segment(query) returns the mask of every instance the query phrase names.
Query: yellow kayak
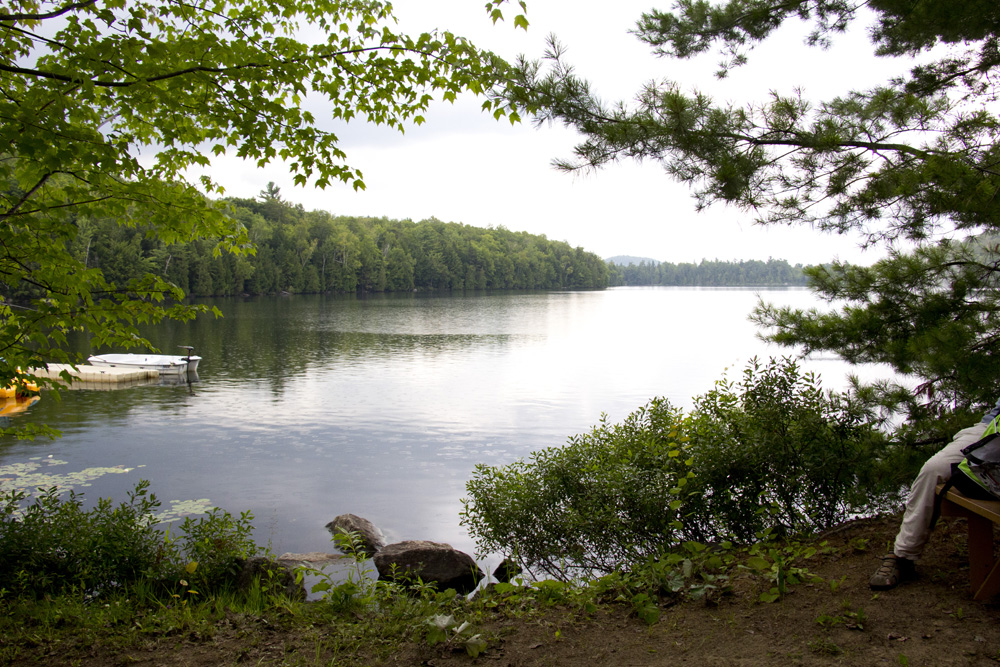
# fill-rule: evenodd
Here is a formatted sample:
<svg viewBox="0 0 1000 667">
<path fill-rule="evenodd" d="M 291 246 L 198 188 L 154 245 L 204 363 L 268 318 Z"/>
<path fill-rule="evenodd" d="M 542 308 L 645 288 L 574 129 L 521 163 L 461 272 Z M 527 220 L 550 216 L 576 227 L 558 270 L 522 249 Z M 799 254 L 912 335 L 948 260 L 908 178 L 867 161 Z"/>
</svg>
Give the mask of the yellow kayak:
<svg viewBox="0 0 1000 667">
<path fill-rule="evenodd" d="M 13 383 L 5 388 L 0 389 L 0 398 L 11 398 L 38 394 L 39 390 L 38 386 L 32 382 L 22 382 L 18 383 Z"/>
<path fill-rule="evenodd" d="M 26 411 L 27 409 L 40 400 L 40 396 L 36 395 L 35 396 L 19 397 L 9 397 L 0 399 L 0 416 L 8 416 Z"/>
</svg>

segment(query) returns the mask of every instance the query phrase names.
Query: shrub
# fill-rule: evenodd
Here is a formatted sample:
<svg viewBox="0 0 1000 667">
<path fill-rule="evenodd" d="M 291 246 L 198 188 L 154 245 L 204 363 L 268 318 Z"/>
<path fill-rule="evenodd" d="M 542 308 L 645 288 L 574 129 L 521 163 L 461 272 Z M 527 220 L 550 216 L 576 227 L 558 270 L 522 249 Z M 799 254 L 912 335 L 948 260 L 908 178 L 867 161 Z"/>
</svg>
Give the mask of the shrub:
<svg viewBox="0 0 1000 667">
<path fill-rule="evenodd" d="M 604 420 L 588 434 L 570 438 L 566 447 L 546 449 L 504 467 L 477 466 L 464 498 L 461 522 L 475 539 L 479 553 L 504 553 L 532 572 L 562 579 L 628 569 L 690 540 L 704 542 L 732 538 L 745 542 L 778 527 L 795 533 L 825 528 L 856 515 L 878 511 L 897 499 L 901 485 L 886 471 L 894 466 L 897 456 L 877 427 L 877 420 L 848 395 L 824 392 L 814 375 L 801 373 L 793 359 L 772 360 L 764 365 L 753 359 L 737 384 L 721 380 L 709 393 L 695 399 L 693 412 L 685 416 L 663 399 L 655 399 L 615 426 Z"/>
<path fill-rule="evenodd" d="M 186 565 L 187 577 L 194 584 L 203 589 L 225 588 L 238 577 L 246 560 L 257 555 L 259 550 L 252 538 L 253 528 L 253 515 L 248 511 L 242 513 L 237 519 L 228 512 L 215 507 L 208 514 L 196 518 L 186 517 L 179 527 L 180 538 L 178 545 L 188 564 Z"/>
<path fill-rule="evenodd" d="M 787 358 L 760 363 L 755 357 L 747 366 L 739 383 L 719 381 L 713 390 L 695 399 L 688 429 L 696 479 L 684 508 L 685 526 L 693 539 L 708 540 L 730 537 L 749 542 L 764 530 L 778 528 L 795 533 L 826 529 L 856 515 L 875 513 L 897 499 L 901 484 L 885 469 L 894 467 L 894 451 L 874 424 L 874 419 L 850 395 L 824 391 L 814 373 L 802 373 L 794 360 Z"/>
<path fill-rule="evenodd" d="M 503 552 L 527 569 L 565 580 L 598 572 L 608 572 L 659 553 L 664 545 L 672 542 L 680 528 L 680 497 L 690 478 L 690 460 L 685 453 L 683 416 L 664 399 L 655 399 L 619 424 L 608 424 L 605 417 L 590 433 L 572 437 L 566 447 L 544 449 L 504 467 L 477 466 L 462 503 L 461 522 L 475 538 L 480 553 Z"/>
<path fill-rule="evenodd" d="M 43 489 L 23 511 L 20 504 L 27 498 L 23 492 L 11 492 L 0 496 L 0 589 L 19 595 L 38 596 L 72 591 L 93 592 L 126 585 L 144 576 L 155 576 L 165 564 L 166 550 L 162 534 L 153 527 L 153 511 L 160 505 L 154 495 L 148 492 L 148 482 L 142 481 L 130 493 L 127 501 L 115 507 L 109 499 L 101 499 L 92 510 L 83 510 L 82 496 L 71 492 L 66 500 L 60 499 L 57 487 Z"/>
<path fill-rule="evenodd" d="M 215 509 L 204 517 L 184 519 L 178 539 L 171 539 L 155 525 L 154 511 L 160 506 L 147 481 L 142 481 L 129 493 L 128 500 L 115 506 L 110 499 L 102 498 L 89 510 L 83 507 L 82 494 L 70 493 L 62 499 L 57 488 L 42 489 L 26 506 L 27 495 L 16 491 L 0 494 L 0 594 L 35 597 L 76 592 L 93 595 L 131 586 L 139 582 L 171 585 L 188 578 L 204 589 L 225 588 L 238 572 L 239 559 L 254 556 L 259 551 L 252 539 L 252 516 L 247 512 L 236 519 L 223 510 Z"/>
</svg>

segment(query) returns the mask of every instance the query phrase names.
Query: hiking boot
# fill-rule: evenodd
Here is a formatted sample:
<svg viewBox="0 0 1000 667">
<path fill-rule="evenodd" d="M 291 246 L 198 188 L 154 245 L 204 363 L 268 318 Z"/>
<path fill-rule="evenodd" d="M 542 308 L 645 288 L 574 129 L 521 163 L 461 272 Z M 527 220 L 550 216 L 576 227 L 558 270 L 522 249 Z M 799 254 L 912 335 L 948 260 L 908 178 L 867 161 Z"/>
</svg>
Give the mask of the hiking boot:
<svg viewBox="0 0 1000 667">
<path fill-rule="evenodd" d="M 898 584 L 915 576 L 914 561 L 891 554 L 887 554 L 883 558 L 880 566 L 870 578 L 869 585 L 872 590 L 889 590 L 895 588 Z"/>
</svg>

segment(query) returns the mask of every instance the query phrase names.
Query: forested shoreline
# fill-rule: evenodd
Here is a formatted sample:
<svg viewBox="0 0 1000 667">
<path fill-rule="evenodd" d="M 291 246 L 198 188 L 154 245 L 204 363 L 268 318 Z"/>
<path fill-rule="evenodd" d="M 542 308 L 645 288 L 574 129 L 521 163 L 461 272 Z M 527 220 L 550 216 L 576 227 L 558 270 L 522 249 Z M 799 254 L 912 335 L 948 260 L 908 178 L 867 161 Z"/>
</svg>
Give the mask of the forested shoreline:
<svg viewBox="0 0 1000 667">
<path fill-rule="evenodd" d="M 791 265 L 785 260 L 769 259 L 765 261 L 749 260 L 734 262 L 715 260 L 703 260 L 699 263 L 676 263 L 649 261 L 626 264 L 609 263 L 609 286 L 638 286 L 651 285 L 674 286 L 806 286 L 806 278 L 801 264 Z"/>
<path fill-rule="evenodd" d="M 245 227 L 255 252 L 251 254 L 212 253 L 216 244 L 208 239 L 169 244 L 150 238 L 141 225 L 123 226 L 113 220 L 78 222 L 73 251 L 88 268 L 100 268 L 108 281 L 120 287 L 148 272 L 181 287 L 188 296 L 222 296 L 285 293 L 368 292 L 456 289 L 588 289 L 607 287 L 609 270 L 603 259 L 578 247 L 525 232 L 514 232 L 503 227 L 483 228 L 432 219 L 417 222 L 384 218 L 336 216 L 324 211 L 308 211 L 284 201 L 274 186 L 263 192 L 260 199 L 226 199 L 233 217 Z"/>
<path fill-rule="evenodd" d="M 224 201 L 233 217 L 246 228 L 254 252 L 247 254 L 215 253 L 215 241 L 204 238 L 169 244 L 149 236 L 143 225 L 125 226 L 113 220 L 77 220 L 71 251 L 86 267 L 100 269 L 108 281 L 120 288 L 148 273 L 170 282 L 192 297 L 302 293 L 393 292 L 458 289 L 599 289 L 611 286 L 656 285 L 699 286 L 742 286 L 805 285 L 802 267 L 783 260 L 709 261 L 676 264 L 651 261 L 619 266 L 579 247 L 526 232 L 514 232 L 503 226 L 484 228 L 433 219 L 418 221 L 335 215 L 321 210 L 308 211 L 283 199 L 279 190 L 271 186 L 257 199 L 231 198 Z"/>
</svg>

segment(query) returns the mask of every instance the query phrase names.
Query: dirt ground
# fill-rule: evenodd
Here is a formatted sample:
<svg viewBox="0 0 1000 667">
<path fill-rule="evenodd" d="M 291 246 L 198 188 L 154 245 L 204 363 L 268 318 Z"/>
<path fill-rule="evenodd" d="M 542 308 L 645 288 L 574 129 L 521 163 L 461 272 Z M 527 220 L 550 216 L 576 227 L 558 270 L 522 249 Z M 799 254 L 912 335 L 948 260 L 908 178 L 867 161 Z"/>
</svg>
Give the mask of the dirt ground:
<svg viewBox="0 0 1000 667">
<path fill-rule="evenodd" d="M 489 648 L 475 660 L 459 650 L 410 642 L 383 660 L 361 647 L 361 656 L 329 655 L 317 649 L 314 633 L 308 640 L 301 630 L 286 632 L 277 629 L 249 638 L 247 629 L 222 629 L 209 639 L 170 637 L 128 654 L 111 654 L 98 647 L 79 664 L 130 665 L 176 667 L 240 664 L 267 665 L 373 664 L 445 666 L 451 665 L 540 666 L 613 665 L 617 667 L 648 665 L 847 665 L 851 666 L 896 665 L 906 666 L 995 665 L 1000 661 L 1000 604 L 974 602 L 969 595 L 965 522 L 943 519 L 918 567 L 919 578 L 892 591 L 873 594 L 866 583 L 895 530 L 895 518 L 854 523 L 826 536 L 832 551 L 807 563 L 825 582 L 798 586 L 784 600 L 769 604 L 754 601 L 754 591 L 746 590 L 721 600 L 719 604 L 685 603 L 665 608 L 658 623 L 648 626 L 630 613 L 628 605 L 610 605 L 588 615 L 581 610 L 555 607 L 539 613 L 490 621 L 487 630 L 491 636 Z M 58 656 L 48 656 L 47 665 L 61 664 Z"/>
<path fill-rule="evenodd" d="M 432 655 L 427 651 L 399 655 L 391 664 L 536 666 L 547 665 L 729 665 L 750 666 L 779 665 L 908 665 L 912 666 L 995 665 L 1000 661 L 1000 604 L 974 602 L 969 592 L 966 530 L 964 520 L 942 520 L 918 568 L 919 578 L 892 591 L 873 594 L 866 583 L 898 526 L 895 518 L 854 524 L 826 537 L 834 553 L 815 558 L 808 567 L 827 582 L 844 580 L 835 590 L 828 583 L 799 586 L 779 603 L 763 604 L 738 595 L 713 607 L 689 602 L 666 609 L 657 625 L 647 626 L 622 608 L 590 617 L 554 612 L 530 624 L 516 624 L 501 631 L 502 640 L 476 662 L 463 655 Z"/>
</svg>

